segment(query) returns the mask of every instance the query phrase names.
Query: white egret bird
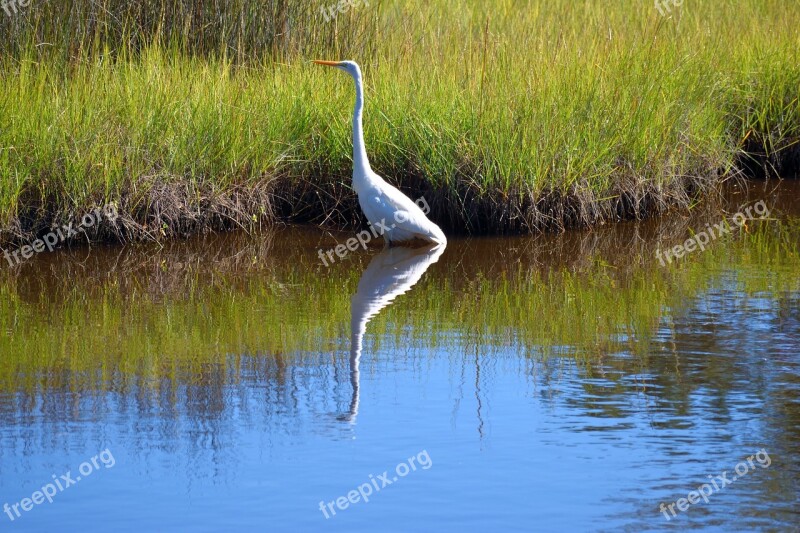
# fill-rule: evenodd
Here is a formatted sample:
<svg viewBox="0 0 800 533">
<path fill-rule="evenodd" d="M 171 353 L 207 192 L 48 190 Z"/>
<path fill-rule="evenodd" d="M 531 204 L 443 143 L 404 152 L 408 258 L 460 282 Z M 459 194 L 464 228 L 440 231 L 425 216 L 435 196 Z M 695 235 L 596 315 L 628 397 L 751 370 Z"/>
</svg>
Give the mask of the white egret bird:
<svg viewBox="0 0 800 533">
<path fill-rule="evenodd" d="M 355 82 L 356 95 L 352 126 L 353 136 L 353 187 L 357 194 L 360 206 L 369 222 L 386 241 L 387 245 L 420 240 L 433 243 L 446 244 L 446 238 L 441 229 L 427 218 L 421 207 L 370 169 L 366 152 L 362 124 L 362 115 L 364 100 L 362 75 L 358 64 L 353 61 L 327 61 L 315 60 L 314 63 L 333 67 L 343 70 L 352 76 Z"/>
</svg>

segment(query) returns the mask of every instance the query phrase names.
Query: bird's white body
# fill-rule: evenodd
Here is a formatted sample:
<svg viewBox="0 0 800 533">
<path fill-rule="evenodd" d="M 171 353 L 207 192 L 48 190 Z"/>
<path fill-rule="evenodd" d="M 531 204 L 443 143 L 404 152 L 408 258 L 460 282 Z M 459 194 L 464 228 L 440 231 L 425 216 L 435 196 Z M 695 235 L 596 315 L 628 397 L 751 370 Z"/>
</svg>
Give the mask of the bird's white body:
<svg viewBox="0 0 800 533">
<path fill-rule="evenodd" d="M 370 170 L 367 179 L 356 179 L 354 170 L 354 188 L 358 196 L 359 203 L 367 219 L 384 237 L 388 244 L 419 240 L 442 244 L 446 244 L 446 239 L 440 228 L 428 219 L 422 208 L 396 188 L 383 180 L 376 174 Z"/>
<path fill-rule="evenodd" d="M 356 97 L 353 118 L 353 187 L 358 197 L 359 203 L 367 219 L 379 234 L 383 235 L 388 245 L 417 240 L 445 244 L 447 239 L 439 227 L 428 219 L 422 208 L 395 187 L 388 183 L 370 168 L 364 142 L 362 118 L 364 102 L 362 75 L 359 66 L 353 61 L 330 62 L 326 61 L 316 61 L 316 63 L 335 67 L 345 71 L 353 77 L 355 83 Z"/>
</svg>

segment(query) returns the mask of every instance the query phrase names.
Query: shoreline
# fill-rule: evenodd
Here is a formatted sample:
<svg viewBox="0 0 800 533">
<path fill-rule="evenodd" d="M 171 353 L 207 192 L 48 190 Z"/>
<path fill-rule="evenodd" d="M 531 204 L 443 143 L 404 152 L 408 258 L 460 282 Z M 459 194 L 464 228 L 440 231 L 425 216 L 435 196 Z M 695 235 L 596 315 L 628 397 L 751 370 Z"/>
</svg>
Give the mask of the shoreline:
<svg viewBox="0 0 800 533">
<path fill-rule="evenodd" d="M 537 196 L 533 192 L 499 193 L 493 197 L 476 197 L 469 191 L 433 190 L 420 179 L 410 179 L 398 186 L 406 194 L 426 197 L 431 207 L 431 217 L 447 234 L 456 236 L 525 235 L 573 230 L 611 223 L 654 218 L 673 211 L 680 212 L 699 202 L 717 202 L 720 188 L 729 180 L 754 182 L 800 178 L 800 144 L 794 144 L 791 149 L 767 156 L 764 150 L 741 155 L 739 161 L 749 161 L 749 165 L 720 177 L 686 179 L 684 186 L 667 189 L 634 185 L 625 191 L 620 188 L 598 200 L 591 192 L 564 195 L 556 192 L 546 192 Z M 150 209 L 126 210 L 126 196 L 102 207 L 113 207 L 117 216 L 58 239 L 65 245 L 106 243 L 155 242 L 239 229 L 254 231 L 277 224 L 313 225 L 323 229 L 348 231 L 362 229 L 362 218 L 355 193 L 339 183 L 329 183 L 331 190 L 310 182 L 285 185 L 288 180 L 275 178 L 249 186 L 234 186 L 226 191 L 205 190 L 189 183 L 162 184 L 151 188 L 147 203 Z M 20 248 L 59 230 L 61 225 L 69 225 L 101 207 L 96 205 L 81 213 L 73 211 L 25 222 L 17 218 L 12 226 L 0 229 L 0 254 L 12 247 Z M 32 213 L 53 212 L 54 207 L 40 205 L 27 210 Z M 505 215 L 497 220 L 489 219 L 490 214 L 501 212 Z M 307 200 L 316 196 L 328 200 L 315 203 Z M 782 176 L 775 173 L 776 168 L 788 174 Z M 506 197 L 505 205 L 499 202 L 497 197 Z M 408 182 L 416 183 L 419 188 L 409 187 Z"/>
</svg>

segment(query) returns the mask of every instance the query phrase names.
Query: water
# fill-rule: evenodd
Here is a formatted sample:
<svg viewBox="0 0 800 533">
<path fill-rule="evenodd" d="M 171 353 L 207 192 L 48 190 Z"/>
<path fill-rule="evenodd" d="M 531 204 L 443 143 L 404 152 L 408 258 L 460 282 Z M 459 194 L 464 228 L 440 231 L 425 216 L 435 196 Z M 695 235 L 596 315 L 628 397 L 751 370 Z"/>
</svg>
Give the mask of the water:
<svg viewBox="0 0 800 533">
<path fill-rule="evenodd" d="M 770 217 L 662 267 L 655 255 L 727 216 L 711 210 L 689 218 L 615 225 L 566 235 L 452 240 L 445 249 L 361 249 L 325 268 L 317 255 L 351 236 L 310 229 L 281 229 L 257 236 L 234 234 L 154 246 L 81 248 L 39 256 L 0 274 L 0 503 L 17 504 L 63 476 L 78 481 L 37 504 L 0 514 L 3 531 L 266 530 L 270 531 L 437 530 L 654 530 L 673 529 L 798 531 L 800 509 L 800 221 L 798 184 L 786 182 L 776 192 L 765 186 L 729 197 L 731 212 L 760 198 L 770 207 Z M 710 493 L 682 511 L 673 503 L 705 483 Z"/>
</svg>

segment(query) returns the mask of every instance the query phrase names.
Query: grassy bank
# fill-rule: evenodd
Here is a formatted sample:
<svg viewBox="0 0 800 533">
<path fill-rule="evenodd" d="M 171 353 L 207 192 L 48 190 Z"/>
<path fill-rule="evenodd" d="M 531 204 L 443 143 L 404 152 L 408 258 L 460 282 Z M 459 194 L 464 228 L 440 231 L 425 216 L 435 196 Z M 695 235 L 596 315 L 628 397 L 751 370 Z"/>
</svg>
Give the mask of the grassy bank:
<svg viewBox="0 0 800 533">
<path fill-rule="evenodd" d="M 448 230 L 479 232 L 532 231 L 649 215 L 671 208 L 687 208 L 741 167 L 752 172 L 765 161 L 786 162 L 800 134 L 800 7 L 779 0 L 691 1 L 662 16 L 652 3 L 556 0 L 545 2 L 410 1 L 358 3 L 327 23 L 318 4 L 271 4 L 269 8 L 234 2 L 221 9 L 188 5 L 180 9 L 153 0 L 138 6 L 60 0 L 27 5 L 0 23 L 11 37 L 0 46 L 0 242 L 29 239 L 54 225 L 74 221 L 95 206 L 113 203 L 122 217 L 92 230 L 88 238 L 161 238 L 205 230 L 268 223 L 279 219 L 340 225 L 357 224 L 360 216 L 349 184 L 352 84 L 344 74 L 308 64 L 309 58 L 354 58 L 362 63 L 367 83 L 366 137 L 373 168 L 415 196 L 426 195 L 434 218 Z M 764 152 L 755 163 L 744 152 Z"/>
</svg>

